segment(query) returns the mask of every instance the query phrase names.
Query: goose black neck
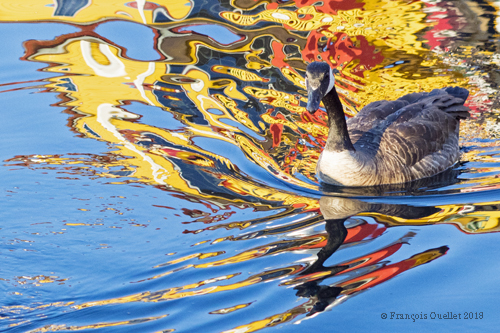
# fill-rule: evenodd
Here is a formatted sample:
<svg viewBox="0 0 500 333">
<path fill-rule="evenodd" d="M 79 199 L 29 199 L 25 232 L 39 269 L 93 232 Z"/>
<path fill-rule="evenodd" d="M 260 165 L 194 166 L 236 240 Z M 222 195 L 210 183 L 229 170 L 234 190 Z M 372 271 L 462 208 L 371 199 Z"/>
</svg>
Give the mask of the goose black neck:
<svg viewBox="0 0 500 333">
<path fill-rule="evenodd" d="M 349 136 L 343 108 L 335 88 L 333 88 L 330 92 L 323 97 L 322 101 L 326 109 L 328 116 L 329 128 L 329 132 L 325 150 L 334 151 L 355 150 Z"/>
</svg>

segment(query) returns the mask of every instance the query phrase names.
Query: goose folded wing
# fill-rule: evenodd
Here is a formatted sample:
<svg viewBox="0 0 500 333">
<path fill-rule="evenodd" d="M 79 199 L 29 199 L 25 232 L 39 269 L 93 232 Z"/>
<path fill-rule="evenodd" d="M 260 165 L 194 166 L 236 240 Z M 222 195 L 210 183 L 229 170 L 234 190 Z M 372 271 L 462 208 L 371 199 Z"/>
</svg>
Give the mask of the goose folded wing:
<svg viewBox="0 0 500 333">
<path fill-rule="evenodd" d="M 459 123 L 456 118 L 442 111 L 436 105 L 428 105 L 419 110 L 418 107 L 409 108 L 406 112 L 402 112 L 396 120 L 392 122 L 385 131 L 381 140 L 380 153 L 396 156 L 403 161 L 406 166 L 413 166 L 427 156 L 442 152 L 447 155 L 448 146 L 452 142 L 456 144 L 458 140 L 458 129 Z"/>
</svg>

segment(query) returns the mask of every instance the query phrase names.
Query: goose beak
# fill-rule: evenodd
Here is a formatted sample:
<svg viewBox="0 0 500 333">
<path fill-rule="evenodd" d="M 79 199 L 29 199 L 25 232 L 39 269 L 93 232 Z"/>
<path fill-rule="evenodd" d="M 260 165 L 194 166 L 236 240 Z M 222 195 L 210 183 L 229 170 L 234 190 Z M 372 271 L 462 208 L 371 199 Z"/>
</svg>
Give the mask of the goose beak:
<svg viewBox="0 0 500 333">
<path fill-rule="evenodd" d="M 308 87 L 308 99 L 306 109 L 310 112 L 316 112 L 319 108 L 322 97 L 323 97 L 320 89 L 313 89 L 310 87 Z"/>
</svg>

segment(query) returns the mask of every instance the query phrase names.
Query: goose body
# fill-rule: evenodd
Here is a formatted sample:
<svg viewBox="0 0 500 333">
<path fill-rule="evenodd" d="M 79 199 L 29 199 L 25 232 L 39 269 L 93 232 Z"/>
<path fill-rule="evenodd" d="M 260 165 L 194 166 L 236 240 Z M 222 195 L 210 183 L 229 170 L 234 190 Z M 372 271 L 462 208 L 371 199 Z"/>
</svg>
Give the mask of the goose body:
<svg viewBox="0 0 500 333">
<path fill-rule="evenodd" d="M 334 86 L 334 77 L 330 67 L 327 63 L 314 62 L 307 67 L 306 82 L 308 93 L 308 111 L 315 112 L 319 107 L 319 102 L 323 100 L 329 119 L 329 132 L 326 144 L 317 164 L 317 175 L 320 180 L 328 184 L 344 186 L 368 186 L 403 183 L 432 176 L 444 171 L 456 163 L 460 158 L 459 139 L 459 121 L 469 116 L 468 108 L 463 105 L 468 96 L 468 92 L 465 88 L 451 87 L 434 90 L 430 92 L 408 94 L 394 101 L 377 101 L 366 106 L 354 117 L 346 121 L 341 103 Z"/>
</svg>

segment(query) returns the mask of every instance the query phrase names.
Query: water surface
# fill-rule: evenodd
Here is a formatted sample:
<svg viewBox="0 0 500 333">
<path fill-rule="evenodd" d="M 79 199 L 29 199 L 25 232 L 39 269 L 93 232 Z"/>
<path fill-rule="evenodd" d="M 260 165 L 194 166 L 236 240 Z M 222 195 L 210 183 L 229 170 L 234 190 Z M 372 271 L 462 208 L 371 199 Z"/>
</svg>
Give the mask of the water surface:
<svg viewBox="0 0 500 333">
<path fill-rule="evenodd" d="M 350 331 L 493 330 L 499 325 L 497 317 L 500 204 L 500 128 L 497 111 L 500 55 L 498 48 L 497 7 L 491 3 L 419 1 L 228 1 L 206 0 L 109 2 L 111 1 L 3 1 L 0 5 L 0 30 L 4 46 L 0 49 L 1 163 L 0 284 L 0 332 L 94 331 L 107 332 L 245 332 L 283 330 L 287 332 L 346 330 Z M 327 136 L 325 111 L 310 114 L 305 109 L 304 67 L 312 60 L 325 60 L 340 71 L 335 83 L 349 117 L 374 100 L 395 99 L 408 93 L 455 85 L 467 88 L 472 117 L 461 125 L 462 159 L 452 170 L 431 179 L 402 186 L 366 189 L 344 189 L 319 185 L 315 177 L 315 165 Z"/>
</svg>

